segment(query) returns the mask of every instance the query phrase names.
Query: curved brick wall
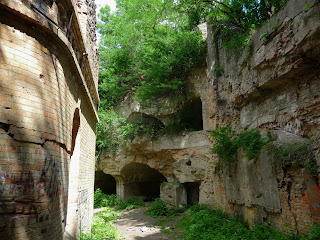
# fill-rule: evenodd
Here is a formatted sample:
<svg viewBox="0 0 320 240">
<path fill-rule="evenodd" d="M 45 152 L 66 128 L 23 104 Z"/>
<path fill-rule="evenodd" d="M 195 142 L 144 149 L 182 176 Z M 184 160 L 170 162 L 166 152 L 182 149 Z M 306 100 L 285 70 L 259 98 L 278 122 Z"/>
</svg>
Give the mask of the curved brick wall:
<svg viewBox="0 0 320 240">
<path fill-rule="evenodd" d="M 81 34 L 75 30 L 68 39 L 68 33 L 62 32 L 51 22 L 62 18 L 56 10 L 57 6 L 51 5 L 50 1 L 41 1 L 41 4 L 36 1 L 0 1 L 0 151 L 0 239 L 63 239 L 65 234 L 67 239 L 81 231 L 90 231 L 93 204 L 94 159 L 95 151 L 95 130 L 97 119 L 95 107 L 99 101 L 95 94 L 95 87 L 90 66 L 82 56 L 81 47 L 84 43 Z M 67 215 L 72 215 L 72 210 L 77 213 L 76 218 L 71 219 L 69 223 L 75 231 L 66 233 Z M 75 123 L 74 114 L 78 107 L 80 118 L 80 126 L 77 132 L 73 131 Z M 75 174 L 78 178 L 69 179 L 71 169 L 75 170 L 75 165 L 79 166 Z M 65 9 L 73 9 L 74 5 L 63 0 Z M 76 191 L 72 192 L 73 197 L 68 190 L 68 185 L 76 187 Z M 75 199 L 75 203 L 70 208 L 70 199 Z M 72 25 L 76 24 L 77 18 L 74 14 Z M 81 136 L 78 142 L 74 139 L 77 135 Z M 38 10 L 32 8 L 33 3 Z"/>
</svg>

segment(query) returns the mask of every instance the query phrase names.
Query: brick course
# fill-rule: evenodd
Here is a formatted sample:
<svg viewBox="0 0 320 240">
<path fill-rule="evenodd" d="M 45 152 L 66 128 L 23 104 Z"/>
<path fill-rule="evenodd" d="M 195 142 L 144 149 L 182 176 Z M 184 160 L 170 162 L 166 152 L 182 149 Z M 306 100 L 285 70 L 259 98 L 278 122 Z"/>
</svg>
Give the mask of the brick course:
<svg viewBox="0 0 320 240">
<path fill-rule="evenodd" d="M 35 1 L 0 1 L 0 214 L 0 239 L 63 239 L 68 211 L 68 186 L 70 182 L 69 176 L 72 142 L 73 119 L 76 108 L 80 108 L 80 127 L 78 133 L 82 135 L 80 149 L 81 154 L 78 160 L 80 168 L 79 191 L 78 222 L 77 231 L 90 231 L 93 205 L 93 195 L 95 140 L 95 129 L 97 120 L 96 107 L 98 100 L 94 92 L 96 88 L 91 71 L 97 71 L 90 68 L 90 64 L 85 67 L 75 55 L 74 50 L 78 52 L 84 42 L 80 33 L 76 33 L 78 38 L 73 40 L 73 48 L 63 35 L 56 35 L 54 28 L 50 31 L 51 24 L 29 5 Z M 54 13 L 45 0 L 40 8 L 52 14 L 53 19 L 57 19 L 60 13 Z M 69 8 L 76 6 L 67 0 L 64 8 Z M 49 27 L 45 31 L 42 26 Z M 85 42 L 87 45 L 96 43 Z"/>
</svg>

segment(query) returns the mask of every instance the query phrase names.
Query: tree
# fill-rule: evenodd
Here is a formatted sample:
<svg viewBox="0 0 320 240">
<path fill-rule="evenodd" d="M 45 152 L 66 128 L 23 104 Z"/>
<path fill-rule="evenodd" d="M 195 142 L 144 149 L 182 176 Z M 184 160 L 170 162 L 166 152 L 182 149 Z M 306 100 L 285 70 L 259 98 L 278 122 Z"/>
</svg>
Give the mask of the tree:
<svg viewBox="0 0 320 240">
<path fill-rule="evenodd" d="M 188 24 L 188 17 L 183 14 L 177 12 L 172 9 L 169 1 L 153 0 L 117 0 L 117 6 L 118 9 L 116 13 L 110 13 L 110 8 L 107 6 L 101 9 L 99 16 L 101 21 L 98 25 L 98 30 L 101 35 L 100 49 L 101 55 L 101 69 L 99 77 L 99 91 L 101 98 L 101 107 L 106 108 L 117 103 L 123 95 L 130 91 L 135 92 L 137 97 L 142 100 L 154 98 L 176 92 L 183 93 L 187 75 L 189 71 L 197 62 L 204 53 L 204 48 L 200 32 L 191 32 Z"/>
</svg>

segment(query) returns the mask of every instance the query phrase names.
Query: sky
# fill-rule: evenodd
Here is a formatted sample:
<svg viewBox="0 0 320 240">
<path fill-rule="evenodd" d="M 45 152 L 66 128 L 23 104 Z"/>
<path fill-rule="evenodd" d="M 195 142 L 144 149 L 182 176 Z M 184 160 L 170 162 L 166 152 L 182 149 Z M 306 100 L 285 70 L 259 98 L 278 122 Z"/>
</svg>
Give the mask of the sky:
<svg viewBox="0 0 320 240">
<path fill-rule="evenodd" d="M 114 0 L 95 0 L 97 7 L 97 13 L 99 12 L 100 8 L 106 5 L 107 3 L 110 6 L 111 10 L 111 11 L 115 11 L 116 7 L 116 4 Z"/>
<path fill-rule="evenodd" d="M 96 9 L 97 16 L 99 12 L 101 7 L 104 7 L 106 4 L 110 6 L 111 12 L 115 11 L 116 9 L 116 4 L 114 0 L 95 0 L 97 7 L 97 11 Z M 100 37 L 101 38 L 99 33 L 97 33 L 98 42 L 100 41 Z"/>
</svg>

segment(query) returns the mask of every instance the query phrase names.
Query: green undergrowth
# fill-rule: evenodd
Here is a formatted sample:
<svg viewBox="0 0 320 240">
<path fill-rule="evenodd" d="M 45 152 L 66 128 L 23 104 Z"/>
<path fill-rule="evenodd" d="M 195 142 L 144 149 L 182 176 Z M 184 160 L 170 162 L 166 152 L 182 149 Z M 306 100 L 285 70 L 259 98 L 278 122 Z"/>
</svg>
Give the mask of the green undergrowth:
<svg viewBox="0 0 320 240">
<path fill-rule="evenodd" d="M 186 214 L 179 223 L 178 226 L 184 228 L 184 240 L 210 240 L 215 239 L 236 240 L 246 240 L 244 239 L 253 240 L 269 239 L 278 240 L 311 240 L 320 239 L 320 224 L 316 224 L 309 233 L 303 236 L 298 236 L 281 232 L 273 229 L 267 224 L 257 224 L 250 230 L 244 221 L 244 220 L 227 214 L 221 210 L 213 210 L 209 207 L 204 205 L 193 205 L 186 213 Z"/>
<path fill-rule="evenodd" d="M 186 210 L 187 209 L 187 205 L 183 205 L 182 207 L 178 206 L 174 206 L 168 205 L 161 199 L 159 198 L 152 202 L 145 213 L 146 215 L 154 217 L 161 216 L 175 216 L 180 214 Z"/>
<path fill-rule="evenodd" d="M 114 195 L 109 195 L 105 194 L 99 189 L 97 189 L 94 194 L 94 208 L 111 207 L 112 207 L 117 210 L 129 210 L 145 206 L 145 204 L 140 198 L 136 197 L 130 197 L 125 201 L 121 200 L 118 196 Z"/>
<path fill-rule="evenodd" d="M 107 239 L 120 240 L 121 238 L 116 228 L 112 225 L 112 221 L 116 219 L 116 217 L 120 215 L 120 214 L 110 209 L 107 209 L 99 213 L 93 218 L 93 222 L 92 229 L 91 233 L 85 234 L 87 233 L 80 233 L 79 237 L 78 238 L 82 240 L 96 240 Z"/>
</svg>

